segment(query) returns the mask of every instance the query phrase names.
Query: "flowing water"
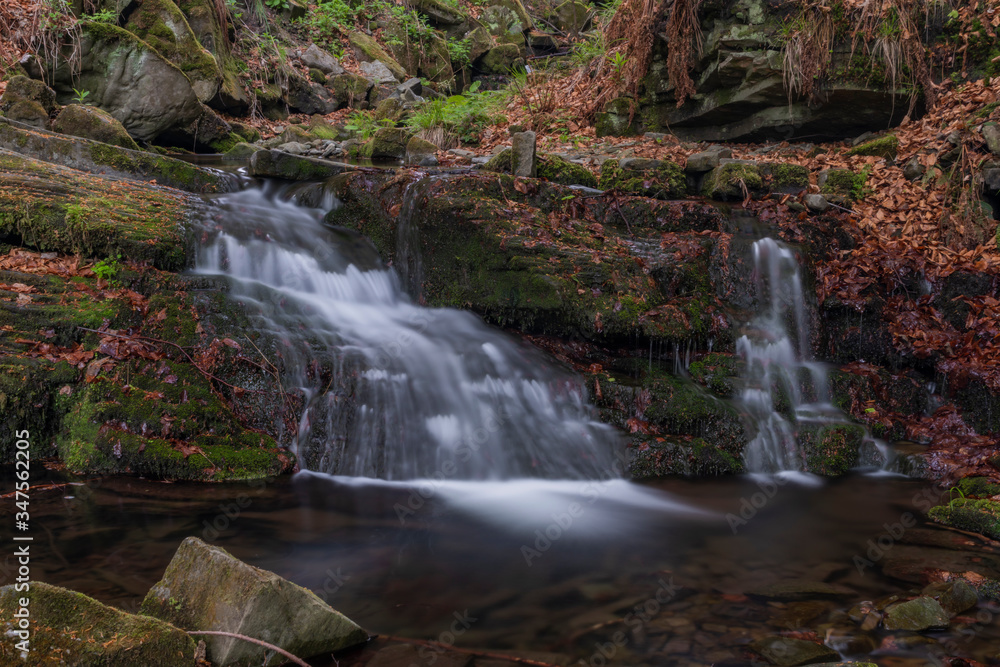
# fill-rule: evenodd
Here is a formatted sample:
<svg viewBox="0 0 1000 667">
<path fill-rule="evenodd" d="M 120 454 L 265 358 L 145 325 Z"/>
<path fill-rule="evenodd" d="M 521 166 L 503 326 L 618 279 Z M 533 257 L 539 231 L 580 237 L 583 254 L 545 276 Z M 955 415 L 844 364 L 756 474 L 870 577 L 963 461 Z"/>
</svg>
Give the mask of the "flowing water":
<svg viewBox="0 0 1000 667">
<path fill-rule="evenodd" d="M 810 331 L 806 297 L 798 260 L 793 249 L 772 238 L 762 238 L 753 243 L 752 250 L 759 311 L 747 334 L 737 340 L 737 353 L 745 362 L 745 386 L 739 401 L 756 428 L 756 435 L 743 452 L 748 470 L 752 472 L 796 471 L 805 469 L 805 459 L 796 437 L 799 426 L 808 424 L 846 422 L 846 417 L 830 402 L 828 378 L 825 365 L 811 359 Z"/>
<path fill-rule="evenodd" d="M 348 231 L 323 227 L 323 216 L 336 202 L 330 199 L 320 208 L 305 208 L 284 200 L 279 187 L 272 185 L 221 196 L 205 225 L 209 240 L 203 244 L 196 263 L 198 273 L 228 277 L 232 295 L 253 313 L 282 361 L 285 391 L 300 393 L 306 402 L 296 440 L 300 458 L 310 470 L 338 475 L 401 480 L 434 477 L 453 479 L 505 479 L 526 477 L 605 478 L 616 476 L 615 451 L 619 443 L 614 430 L 597 421 L 581 380 L 528 346 L 487 325 L 468 312 L 420 307 L 405 294 L 395 271 L 384 266 L 366 240 Z M 318 363 L 330 365 L 333 378 L 324 384 L 312 371 Z"/>
</svg>

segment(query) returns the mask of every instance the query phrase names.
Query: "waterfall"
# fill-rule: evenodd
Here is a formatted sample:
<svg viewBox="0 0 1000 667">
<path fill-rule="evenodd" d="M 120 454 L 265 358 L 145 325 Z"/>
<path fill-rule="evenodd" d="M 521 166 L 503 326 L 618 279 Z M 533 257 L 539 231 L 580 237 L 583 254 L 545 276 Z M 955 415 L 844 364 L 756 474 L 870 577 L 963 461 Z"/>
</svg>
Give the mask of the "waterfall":
<svg viewBox="0 0 1000 667">
<path fill-rule="evenodd" d="M 528 477 L 590 479 L 621 476 L 614 459 L 619 437 L 611 427 L 598 422 L 581 379 L 522 342 L 484 324 L 477 316 L 459 310 L 420 307 L 407 296 L 395 271 L 385 266 L 367 240 L 348 230 L 323 226 L 324 208 L 308 208 L 285 201 L 280 186 L 270 184 L 218 197 L 204 228 L 195 271 L 227 278 L 232 296 L 252 313 L 265 340 L 274 341 L 268 354 L 280 360 L 284 391 L 302 396 L 304 404 L 292 445 L 304 469 L 336 475 L 403 480 L 435 477 L 449 479 L 504 479 Z"/>
<path fill-rule="evenodd" d="M 744 360 L 746 383 L 739 400 L 756 428 L 756 435 L 745 449 L 744 457 L 749 472 L 772 472 L 805 469 L 805 460 L 796 438 L 797 426 L 805 422 L 846 421 L 830 402 L 827 373 L 823 365 L 810 359 L 809 325 L 799 263 L 792 249 L 771 238 L 761 238 L 752 247 L 759 313 L 750 325 L 748 334 L 743 335 L 736 343 L 737 354 Z"/>
</svg>

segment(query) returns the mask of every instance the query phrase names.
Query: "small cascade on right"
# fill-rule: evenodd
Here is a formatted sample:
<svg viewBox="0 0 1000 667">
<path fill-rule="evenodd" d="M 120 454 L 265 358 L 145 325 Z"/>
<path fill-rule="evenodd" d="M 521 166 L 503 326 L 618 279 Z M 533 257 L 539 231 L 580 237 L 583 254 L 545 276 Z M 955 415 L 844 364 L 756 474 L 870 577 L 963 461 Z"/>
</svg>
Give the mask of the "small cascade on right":
<svg viewBox="0 0 1000 667">
<path fill-rule="evenodd" d="M 804 471 L 812 468 L 802 445 L 801 430 L 814 430 L 823 423 L 848 421 L 830 402 L 827 373 L 824 365 L 811 359 L 808 317 L 799 264 L 793 249 L 771 238 L 762 238 L 753 243 L 752 250 L 759 313 L 736 344 L 738 356 L 745 362 L 745 386 L 739 400 L 756 429 L 756 434 L 743 453 L 748 472 Z"/>
</svg>

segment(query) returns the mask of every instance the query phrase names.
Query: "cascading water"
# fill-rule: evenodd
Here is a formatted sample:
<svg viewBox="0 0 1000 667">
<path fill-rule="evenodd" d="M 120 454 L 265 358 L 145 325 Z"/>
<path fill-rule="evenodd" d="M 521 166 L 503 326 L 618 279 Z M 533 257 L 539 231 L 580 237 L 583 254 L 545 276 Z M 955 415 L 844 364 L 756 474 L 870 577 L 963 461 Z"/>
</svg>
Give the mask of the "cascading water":
<svg viewBox="0 0 1000 667">
<path fill-rule="evenodd" d="M 746 468 L 752 472 L 773 472 L 804 469 L 804 457 L 796 437 L 798 426 L 811 422 L 844 422 L 844 418 L 829 400 L 827 372 L 822 364 L 810 360 L 809 328 L 799 264 L 793 249 L 771 238 L 762 238 L 752 245 L 754 272 L 760 312 L 750 326 L 751 332 L 737 340 L 737 353 L 745 362 L 746 384 L 740 399 L 758 433 L 745 449 Z"/>
<path fill-rule="evenodd" d="M 580 378 L 554 365 L 536 350 L 488 326 L 472 314 L 456 310 L 424 308 L 414 304 L 402 290 L 396 272 L 384 266 L 367 240 L 348 230 L 324 227 L 320 222 L 333 201 L 320 208 L 305 208 L 283 200 L 278 185 L 220 196 L 209 220 L 195 270 L 228 277 L 232 296 L 257 315 L 263 336 L 274 340 L 286 392 L 302 394 L 305 403 L 295 444 L 302 467 L 329 474 L 402 480 L 422 478 L 485 479 L 540 477 L 575 479 L 613 478 L 617 437 L 613 429 L 596 421 Z"/>
</svg>

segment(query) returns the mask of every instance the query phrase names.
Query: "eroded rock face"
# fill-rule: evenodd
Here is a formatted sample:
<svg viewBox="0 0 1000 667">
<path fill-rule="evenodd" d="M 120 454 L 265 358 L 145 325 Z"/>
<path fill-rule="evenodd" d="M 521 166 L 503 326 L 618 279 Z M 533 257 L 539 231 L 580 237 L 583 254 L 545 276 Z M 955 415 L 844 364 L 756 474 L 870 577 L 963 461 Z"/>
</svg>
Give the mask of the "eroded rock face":
<svg viewBox="0 0 1000 667">
<path fill-rule="evenodd" d="M 269 642 L 298 656 L 307 657 L 339 650 L 366 641 L 369 634 L 350 620 L 327 605 L 314 594 L 270 572 L 247 565 L 220 548 L 211 546 L 195 537 L 188 537 L 179 547 L 161 580 L 150 590 L 142 604 L 142 613 L 168 620 L 185 629 L 222 631 L 242 634 Z M 216 665 L 276 665 L 284 663 L 284 659 L 254 644 L 225 637 L 206 636 L 209 659 Z"/>
</svg>

